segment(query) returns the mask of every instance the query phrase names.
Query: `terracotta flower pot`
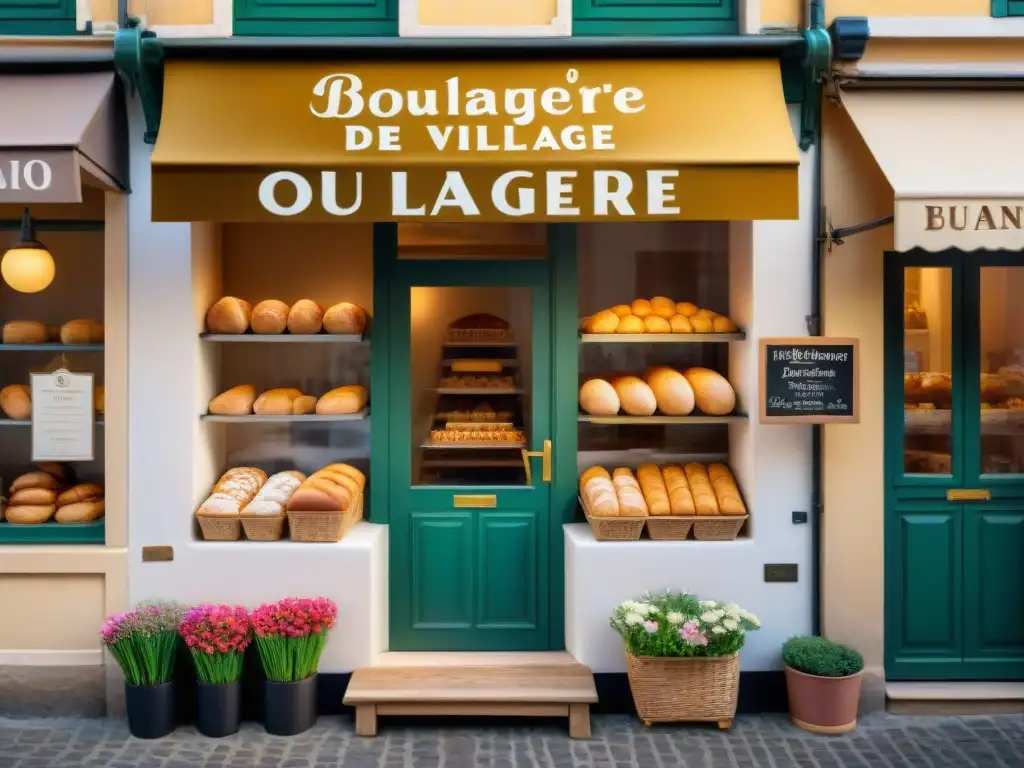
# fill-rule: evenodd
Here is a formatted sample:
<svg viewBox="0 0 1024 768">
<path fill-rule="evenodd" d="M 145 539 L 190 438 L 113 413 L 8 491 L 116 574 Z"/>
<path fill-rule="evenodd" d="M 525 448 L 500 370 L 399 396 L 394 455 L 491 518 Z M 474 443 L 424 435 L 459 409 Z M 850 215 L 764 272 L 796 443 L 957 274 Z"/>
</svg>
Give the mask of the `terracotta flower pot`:
<svg viewBox="0 0 1024 768">
<path fill-rule="evenodd" d="M 810 675 L 786 666 L 785 670 L 790 714 L 793 721 L 798 727 L 814 733 L 826 735 L 848 733 L 856 728 L 861 682 L 861 673 L 843 677 L 825 677 Z"/>
</svg>

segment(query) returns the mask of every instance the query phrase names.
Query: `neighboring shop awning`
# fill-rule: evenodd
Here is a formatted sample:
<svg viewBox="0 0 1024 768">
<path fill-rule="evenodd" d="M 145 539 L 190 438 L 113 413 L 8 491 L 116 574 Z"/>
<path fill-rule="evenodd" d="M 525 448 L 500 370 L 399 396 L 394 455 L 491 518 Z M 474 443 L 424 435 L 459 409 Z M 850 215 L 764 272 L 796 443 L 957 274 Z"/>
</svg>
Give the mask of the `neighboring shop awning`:
<svg viewBox="0 0 1024 768">
<path fill-rule="evenodd" d="M 773 60 L 514 62 L 282 63 L 167 61 L 161 124 L 153 159 L 153 219 L 157 221 L 391 221 L 396 220 L 475 221 L 711 220 L 798 219 L 798 151 L 784 99 L 779 61 Z"/>
<path fill-rule="evenodd" d="M 899 251 L 921 248 L 936 252 L 947 248 L 1024 250 L 1024 152 L 1019 145 L 1024 135 L 1024 100 L 1018 92 L 1004 91 L 843 91 L 843 104 L 895 192 L 894 248 Z"/>
<path fill-rule="evenodd" d="M 127 190 L 127 158 L 124 105 L 113 73 L 79 73 L 71 74 L 0 75 L 0 203 L 81 203 L 83 176 L 86 184 L 118 191 Z"/>
</svg>

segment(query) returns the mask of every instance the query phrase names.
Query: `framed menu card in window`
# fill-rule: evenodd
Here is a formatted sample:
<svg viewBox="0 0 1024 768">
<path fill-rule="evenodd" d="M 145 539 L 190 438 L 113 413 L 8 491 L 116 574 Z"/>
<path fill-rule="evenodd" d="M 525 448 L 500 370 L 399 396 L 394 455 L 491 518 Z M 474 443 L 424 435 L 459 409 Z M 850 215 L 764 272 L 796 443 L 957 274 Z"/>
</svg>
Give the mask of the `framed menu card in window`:
<svg viewBox="0 0 1024 768">
<path fill-rule="evenodd" d="M 859 423 L 859 359 L 857 338 L 801 337 L 797 338 L 761 338 L 759 360 L 759 419 L 761 423 L 802 423 L 806 424 Z"/>
<path fill-rule="evenodd" d="M 94 375 L 90 373 L 72 373 L 61 367 L 56 371 L 31 374 L 32 425 L 32 461 L 92 461 L 94 457 L 95 414 L 94 409 Z"/>
</svg>

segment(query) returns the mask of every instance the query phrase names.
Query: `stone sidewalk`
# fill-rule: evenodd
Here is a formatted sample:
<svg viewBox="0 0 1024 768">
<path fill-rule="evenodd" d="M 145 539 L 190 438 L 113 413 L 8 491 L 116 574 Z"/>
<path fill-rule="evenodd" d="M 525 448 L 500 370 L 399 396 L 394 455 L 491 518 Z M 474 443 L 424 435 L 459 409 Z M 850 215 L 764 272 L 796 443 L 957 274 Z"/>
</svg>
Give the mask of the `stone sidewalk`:
<svg viewBox="0 0 1024 768">
<path fill-rule="evenodd" d="M 634 719 L 622 716 L 594 716 L 594 737 L 588 741 L 569 741 L 561 723 L 534 725 L 481 723 L 478 728 L 435 726 L 409 721 L 398 724 L 382 721 L 381 737 L 366 740 L 353 736 L 350 718 L 323 718 L 314 730 L 293 738 L 270 737 L 256 724 L 246 724 L 239 735 L 219 741 L 198 736 L 192 728 L 182 728 L 160 742 L 131 739 L 123 722 L 115 720 L 0 720 L 0 768 L 328 768 L 521 768 L 837 768 L 851 766 L 898 768 L 1021 768 L 1024 764 L 1024 715 L 962 718 L 901 717 L 879 714 L 863 721 L 854 735 L 839 737 L 816 737 L 792 727 L 784 716 L 741 716 L 729 733 L 702 726 L 661 726 L 646 730 Z"/>
</svg>

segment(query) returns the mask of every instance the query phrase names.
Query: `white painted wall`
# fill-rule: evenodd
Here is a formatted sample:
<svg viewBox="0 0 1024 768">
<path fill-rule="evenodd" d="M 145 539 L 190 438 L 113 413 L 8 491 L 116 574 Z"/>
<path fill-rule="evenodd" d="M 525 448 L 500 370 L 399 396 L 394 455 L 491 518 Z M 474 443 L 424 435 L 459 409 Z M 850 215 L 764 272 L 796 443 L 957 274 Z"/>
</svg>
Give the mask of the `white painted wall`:
<svg viewBox="0 0 1024 768">
<path fill-rule="evenodd" d="M 809 525 L 792 525 L 791 511 L 811 509 L 811 427 L 803 426 L 759 425 L 756 420 L 758 338 L 766 336 L 806 336 L 805 316 L 810 312 L 814 174 L 814 149 L 801 155 L 799 221 L 736 222 L 730 229 L 731 315 L 747 332 L 747 341 L 731 344 L 730 378 L 737 392 L 739 408 L 753 415 L 747 423 L 730 427 L 730 460 L 751 514 L 749 539 L 732 542 L 597 542 L 586 524 L 565 525 L 566 599 L 566 648 L 595 672 L 624 672 L 622 642 L 607 623 L 613 608 L 623 600 L 666 588 L 694 591 L 703 598 L 734 601 L 759 616 L 763 629 L 750 635 L 740 659 L 743 670 L 778 669 L 781 644 L 790 636 L 811 631 L 811 539 Z M 765 563 L 797 563 L 800 580 L 794 584 L 767 584 L 762 577 Z M 799 109 L 792 107 L 790 113 L 795 135 L 799 125 Z"/>
</svg>

